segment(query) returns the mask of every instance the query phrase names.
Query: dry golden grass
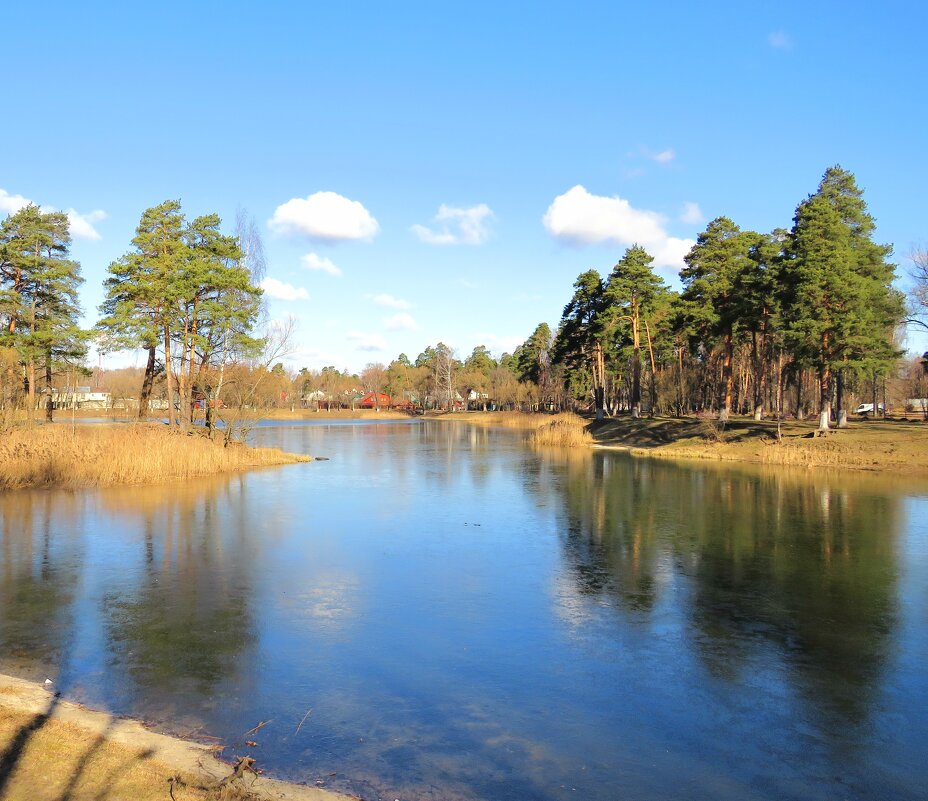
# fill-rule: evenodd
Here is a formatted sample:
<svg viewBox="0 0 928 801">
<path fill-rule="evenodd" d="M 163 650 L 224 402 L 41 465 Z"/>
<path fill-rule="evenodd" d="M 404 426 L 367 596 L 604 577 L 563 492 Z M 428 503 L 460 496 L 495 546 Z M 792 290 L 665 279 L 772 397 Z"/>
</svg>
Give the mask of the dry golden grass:
<svg viewBox="0 0 928 801">
<path fill-rule="evenodd" d="M 309 461 L 309 457 L 289 454 L 276 449 L 248 447 L 234 442 L 228 447 L 208 439 L 199 431 L 187 434 L 156 424 L 108 425 L 84 425 L 73 427 L 62 423 L 14 428 L 0 435 L 0 490 L 27 487 L 53 486 L 69 488 L 117 484 L 152 483 L 220 473 L 255 467 Z"/>
<path fill-rule="evenodd" d="M 478 425 L 493 426 L 529 430 L 536 430 L 551 422 L 556 416 L 546 413 L 530 413 L 515 411 L 498 411 L 496 412 L 469 412 L 451 415 L 443 415 L 443 419 L 470 423 Z"/>
<path fill-rule="evenodd" d="M 170 798 L 169 778 L 178 774 L 166 766 L 149 758 L 144 750 L 103 740 L 94 733 L 65 722 L 48 720 L 30 734 L 0 797 L 0 801 L 60 801 L 63 797 L 75 801 L 96 801 L 100 799 L 131 799 L 135 801 L 165 801 Z M 17 736 L 28 730 L 34 715 L 0 706 L 0 753 L 5 753 Z M 197 787 L 201 782 L 193 777 L 182 777 L 188 787 L 176 782 L 173 792 L 176 801 L 203 801 L 217 796 Z"/>
<path fill-rule="evenodd" d="M 443 416 L 443 419 L 480 425 L 532 431 L 531 441 L 537 445 L 574 447 L 595 444 L 589 429 L 590 425 L 588 420 L 571 412 L 553 413 L 531 413 L 512 411 L 502 412 L 473 412 Z"/>
<path fill-rule="evenodd" d="M 595 426 L 593 432 L 596 444 L 630 448 L 634 454 L 657 457 L 752 462 L 770 465 L 894 471 L 925 474 L 928 470 L 928 425 L 921 422 L 901 420 L 852 421 L 847 429 L 834 430 L 825 437 L 815 436 L 817 421 L 787 421 L 781 427 L 782 440 L 777 441 L 776 421 L 755 421 L 743 418 L 735 418 L 714 436 L 709 435 L 704 421 L 694 418 L 659 418 L 635 420 L 620 418 Z"/>
<path fill-rule="evenodd" d="M 532 438 L 533 443 L 537 445 L 572 447 L 592 445 L 594 441 L 589 429 L 589 424 L 587 420 L 573 413 L 559 413 L 535 429 Z"/>
</svg>

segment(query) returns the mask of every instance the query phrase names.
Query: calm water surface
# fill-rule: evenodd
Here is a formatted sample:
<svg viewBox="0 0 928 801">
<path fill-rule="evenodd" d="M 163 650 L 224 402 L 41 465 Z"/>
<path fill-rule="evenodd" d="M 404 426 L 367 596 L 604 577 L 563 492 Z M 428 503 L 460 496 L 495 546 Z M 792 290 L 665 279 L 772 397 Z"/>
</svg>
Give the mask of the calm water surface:
<svg viewBox="0 0 928 801">
<path fill-rule="evenodd" d="M 928 784 L 928 485 L 873 477 L 719 469 L 631 459 L 619 453 L 532 451 L 518 434 L 429 421 L 268 425 L 257 432 L 259 442 L 332 460 L 182 484 L 83 492 L 23 492 L 0 495 L 0 670 L 38 680 L 52 676 L 67 696 L 185 734 L 218 737 L 230 745 L 226 755 L 252 753 L 278 775 L 378 799 L 585 799 L 917 799 Z M 266 719 L 255 748 L 245 746 L 243 732 Z"/>
</svg>

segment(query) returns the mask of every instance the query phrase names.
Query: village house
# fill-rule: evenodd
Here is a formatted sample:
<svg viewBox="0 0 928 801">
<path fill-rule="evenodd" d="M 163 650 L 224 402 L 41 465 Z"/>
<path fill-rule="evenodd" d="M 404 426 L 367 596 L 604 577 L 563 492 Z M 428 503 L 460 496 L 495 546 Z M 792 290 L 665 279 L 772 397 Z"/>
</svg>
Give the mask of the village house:
<svg viewBox="0 0 928 801">
<path fill-rule="evenodd" d="M 93 389 L 89 387 L 77 387 L 60 389 L 53 388 L 51 392 L 52 396 L 53 408 L 58 409 L 84 408 L 89 409 L 105 409 L 109 407 L 110 393 L 102 389 Z"/>
</svg>

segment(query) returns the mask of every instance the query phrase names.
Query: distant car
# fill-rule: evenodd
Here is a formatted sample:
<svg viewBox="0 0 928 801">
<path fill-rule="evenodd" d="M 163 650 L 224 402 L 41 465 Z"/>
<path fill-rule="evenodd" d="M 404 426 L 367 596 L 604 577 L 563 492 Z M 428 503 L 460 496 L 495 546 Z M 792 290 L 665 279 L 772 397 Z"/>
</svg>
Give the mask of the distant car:
<svg viewBox="0 0 928 801">
<path fill-rule="evenodd" d="M 862 415 L 872 414 L 874 411 L 874 403 L 865 403 L 859 405 L 855 410 L 855 414 Z M 881 403 L 876 406 L 878 410 L 881 414 L 884 410 L 884 404 Z"/>
</svg>

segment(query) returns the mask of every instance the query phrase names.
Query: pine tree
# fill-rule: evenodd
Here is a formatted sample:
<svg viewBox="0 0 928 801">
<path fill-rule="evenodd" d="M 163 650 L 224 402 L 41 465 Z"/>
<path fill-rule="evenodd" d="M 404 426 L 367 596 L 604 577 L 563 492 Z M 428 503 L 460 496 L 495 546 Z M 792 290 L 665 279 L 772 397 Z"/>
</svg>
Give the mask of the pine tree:
<svg viewBox="0 0 928 801">
<path fill-rule="evenodd" d="M 732 398 L 734 344 L 739 331 L 741 309 L 735 288 L 740 274 L 749 269 L 749 249 L 753 234 L 744 234 L 736 224 L 726 217 L 719 217 L 709 223 L 685 259 L 686 265 L 680 273 L 684 288 L 680 298 L 687 325 L 700 337 L 703 346 L 710 350 L 721 344 L 722 350 L 722 378 L 719 397 L 720 419 L 727 420 L 731 412 Z"/>
<path fill-rule="evenodd" d="M 259 314 L 261 291 L 251 283 L 251 275 L 242 262 L 242 252 L 235 237 L 223 235 L 219 230 L 221 221 L 217 214 L 198 217 L 191 222 L 184 233 L 187 249 L 183 266 L 175 278 L 178 297 L 172 327 L 180 352 L 177 376 L 181 406 L 181 418 L 186 424 L 191 422 L 195 386 L 206 401 L 207 419 L 209 424 L 210 394 L 207 385 L 207 369 L 218 351 L 233 352 L 254 351 L 258 344 L 249 334 Z"/>
<path fill-rule="evenodd" d="M 565 381 L 576 386 L 591 386 L 595 410 L 597 420 L 603 419 L 605 403 L 605 357 L 602 339 L 604 331 L 602 315 L 603 305 L 603 283 L 598 271 L 590 270 L 580 274 L 574 284 L 574 295 L 564 308 L 554 347 L 554 360 L 565 366 Z"/>
<path fill-rule="evenodd" d="M 603 313 L 604 326 L 610 331 L 614 329 L 631 346 L 632 380 L 630 403 L 632 418 L 640 417 L 641 399 L 641 357 L 642 327 L 644 327 L 645 340 L 650 358 L 652 382 L 653 388 L 655 368 L 649 318 L 655 311 L 666 291 L 663 281 L 652 270 L 653 257 L 641 246 L 635 245 L 626 250 L 625 255 L 614 267 L 605 284 L 603 295 L 604 306 Z M 654 405 L 652 396 L 652 415 Z"/>
<path fill-rule="evenodd" d="M 156 350 L 160 341 L 164 350 L 164 369 L 167 387 L 169 423 L 174 424 L 174 385 L 171 367 L 171 323 L 174 306 L 178 299 L 175 277 L 180 271 L 187 257 L 187 247 L 184 237 L 185 223 L 179 200 L 168 200 L 143 212 L 132 243 L 135 248 L 109 266 L 110 277 L 105 281 L 106 297 L 100 309 L 104 316 L 96 326 L 103 336 L 104 348 L 144 347 L 148 352 L 139 407 L 140 419 L 147 416 L 150 395 L 156 371 Z"/>
<path fill-rule="evenodd" d="M 22 359 L 29 418 L 36 407 L 37 366 L 44 366 L 47 420 L 51 420 L 53 411 L 52 382 L 54 372 L 61 362 L 82 359 L 86 351 L 86 335 L 78 326 L 80 311 L 76 292 L 82 281 L 79 264 L 68 258 L 70 246 L 69 220 L 63 212 L 42 212 L 37 206 L 30 204 L 7 218 L 0 226 L 0 287 L 2 291 L 3 331 L 4 344 L 15 348 Z"/>
<path fill-rule="evenodd" d="M 554 401 L 554 394 L 552 360 L 553 336 L 548 323 L 540 323 L 528 339 L 519 347 L 517 366 L 520 380 L 524 382 L 530 382 L 538 386 L 539 398 L 542 404 Z"/>
<path fill-rule="evenodd" d="M 175 386 L 176 382 L 180 420 L 184 425 L 191 423 L 194 385 L 202 385 L 202 393 L 208 400 L 207 369 L 218 352 L 252 352 L 260 343 L 249 335 L 260 309 L 261 290 L 254 286 L 236 238 L 220 234 L 218 215 L 200 216 L 187 225 L 179 201 L 170 200 L 144 211 L 132 242 L 134 249 L 110 265 L 102 317 L 97 327 L 107 348 L 146 347 L 148 356 L 140 400 L 139 416 L 146 417 L 156 366 L 156 350 L 161 344 L 167 389 L 169 423 L 175 423 Z"/>
<path fill-rule="evenodd" d="M 895 266 L 887 261 L 892 248 L 871 242 L 874 224 L 852 175 L 837 166 L 826 172 L 817 192 L 797 206 L 783 270 L 787 342 L 799 362 L 815 369 L 818 373 L 820 431 L 827 431 L 830 423 L 835 376 L 839 377 L 839 390 L 844 370 L 873 370 L 893 361 L 898 354 L 891 342 L 892 331 L 903 317 L 902 295 L 892 288 Z"/>
<path fill-rule="evenodd" d="M 784 248 L 788 238 L 788 231 L 778 229 L 767 235 L 754 234 L 748 252 L 750 257 L 743 270 L 735 277 L 734 290 L 739 302 L 740 327 L 750 338 L 751 367 L 753 376 L 753 393 L 754 419 L 759 420 L 763 418 L 765 391 L 768 384 L 774 359 L 780 360 L 782 349 L 781 314 L 782 305 L 780 273 L 784 256 Z M 782 370 L 777 370 L 777 388 L 779 393 Z"/>
</svg>

